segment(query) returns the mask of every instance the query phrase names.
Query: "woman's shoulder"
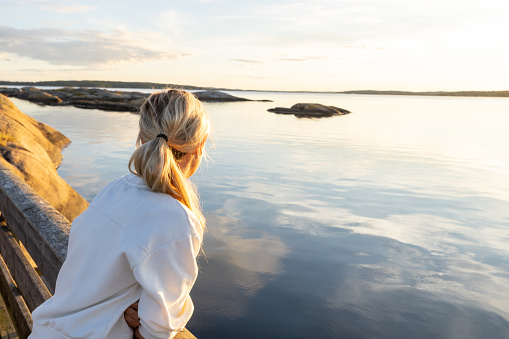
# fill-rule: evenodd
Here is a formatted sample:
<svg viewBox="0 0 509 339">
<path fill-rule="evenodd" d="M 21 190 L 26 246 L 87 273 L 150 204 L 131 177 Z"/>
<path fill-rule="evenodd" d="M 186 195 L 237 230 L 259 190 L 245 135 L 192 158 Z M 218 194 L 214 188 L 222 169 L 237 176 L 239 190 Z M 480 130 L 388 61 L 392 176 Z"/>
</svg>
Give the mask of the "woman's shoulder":
<svg viewBox="0 0 509 339">
<path fill-rule="evenodd" d="M 149 250 L 155 247 L 160 246 L 187 236 L 202 238 L 201 226 L 195 215 L 188 208 L 168 194 L 152 191 L 146 186 L 141 178 L 129 174 L 115 180 L 105 187 L 94 199 L 90 206 L 99 210 L 119 224 Z"/>
<path fill-rule="evenodd" d="M 198 238 L 200 243 L 202 238 L 201 226 L 192 212 L 178 201 L 167 194 L 159 193 L 156 201 L 147 201 L 141 202 L 136 214 L 131 216 L 130 228 L 132 233 L 141 243 L 146 244 L 147 252 L 152 250 L 184 238 Z"/>
</svg>

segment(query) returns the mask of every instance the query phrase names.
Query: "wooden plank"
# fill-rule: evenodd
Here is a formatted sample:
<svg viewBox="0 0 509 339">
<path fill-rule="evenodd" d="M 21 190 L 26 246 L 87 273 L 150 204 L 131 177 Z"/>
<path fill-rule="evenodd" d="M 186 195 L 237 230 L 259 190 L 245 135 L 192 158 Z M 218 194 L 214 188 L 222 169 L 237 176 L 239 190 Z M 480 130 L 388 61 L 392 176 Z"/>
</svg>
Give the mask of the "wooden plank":
<svg viewBox="0 0 509 339">
<path fill-rule="evenodd" d="M 0 166 L 0 211 L 6 220 L 10 229 L 23 244 L 45 277 L 52 289 L 54 289 L 58 273 L 67 253 L 68 235 L 70 228 L 70 222 L 39 196 L 36 192 L 8 170 Z"/>
<path fill-rule="evenodd" d="M 53 288 L 56 284 L 56 278 L 61 266 L 63 263 L 47 242 L 40 234 L 32 223 L 25 217 L 23 212 L 17 209 L 15 205 L 8 199 L 3 200 L 3 198 L 0 190 L 0 204 L 1 211 L 13 231 L 21 241 Z"/>
<path fill-rule="evenodd" d="M 41 279 L 32 266 L 29 260 L 24 255 L 13 236 L 6 226 L 1 224 L 5 222 L 0 221 L 0 253 L 4 259 L 10 272 L 30 311 L 31 312 L 38 306 L 51 297 L 51 293 L 50 293 Z"/>
<path fill-rule="evenodd" d="M 6 265 L 2 257 L 0 255 L 0 291 L 1 293 L 17 333 L 20 339 L 26 339 L 30 335 L 32 326 L 32 320 L 30 312 L 18 290 Z"/>
<path fill-rule="evenodd" d="M 8 337 L 11 333 L 17 336 L 14 326 L 12 323 L 10 316 L 8 312 L 5 304 L 0 294 L 0 331 L 2 332 L 2 336 L 6 337 L 1 339 L 9 339 Z"/>
</svg>

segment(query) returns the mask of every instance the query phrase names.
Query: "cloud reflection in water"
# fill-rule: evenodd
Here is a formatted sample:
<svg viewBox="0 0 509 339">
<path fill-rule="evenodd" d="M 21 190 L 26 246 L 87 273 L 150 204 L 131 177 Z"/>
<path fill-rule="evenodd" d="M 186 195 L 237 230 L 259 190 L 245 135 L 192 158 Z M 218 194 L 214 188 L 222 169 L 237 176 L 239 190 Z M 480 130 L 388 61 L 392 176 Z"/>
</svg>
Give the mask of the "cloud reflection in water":
<svg viewBox="0 0 509 339">
<path fill-rule="evenodd" d="M 479 227 L 467 222 L 473 219 L 451 218 L 426 213 L 394 214 L 389 210 L 359 215 L 347 197 L 356 186 L 335 187 L 336 196 L 318 199 L 308 195 L 295 200 L 296 186 L 282 179 L 276 188 L 259 181 L 252 185 L 246 181 L 237 186 L 234 178 L 222 195 L 216 192 L 214 205 L 223 207 L 208 211 L 209 231 L 205 243 L 211 249 L 209 263 L 203 265 L 205 275 L 195 288 L 200 304 L 205 301 L 205 309 L 199 309 L 191 325 L 200 333 L 199 321 L 205 316 L 209 319 L 206 332 L 222 337 L 232 333 L 209 324 L 216 322 L 228 326 L 225 316 L 235 318 L 234 332 L 247 337 L 274 335 L 300 337 L 304 334 L 329 336 L 396 338 L 400 337 L 477 338 L 482 332 L 492 338 L 506 338 L 509 299 L 504 292 L 509 283 L 505 264 L 501 264 L 509 250 L 505 245 L 509 232 L 500 223 Z M 295 331 L 288 329 L 289 317 L 297 321 Z M 278 320 L 285 323 L 285 332 L 278 333 Z M 249 323 L 265 324 L 264 328 L 253 328 Z M 267 308 L 268 316 L 260 315 L 260 307 Z M 479 218 L 485 212 L 480 207 Z M 207 281 L 207 288 L 200 284 Z"/>
</svg>

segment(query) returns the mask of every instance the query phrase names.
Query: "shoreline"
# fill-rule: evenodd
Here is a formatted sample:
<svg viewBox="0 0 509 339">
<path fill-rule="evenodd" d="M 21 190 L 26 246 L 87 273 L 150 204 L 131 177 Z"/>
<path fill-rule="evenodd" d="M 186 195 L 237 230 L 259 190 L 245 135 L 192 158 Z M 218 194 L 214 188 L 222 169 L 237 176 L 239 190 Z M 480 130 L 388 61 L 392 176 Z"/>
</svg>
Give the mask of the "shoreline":
<svg viewBox="0 0 509 339">
<path fill-rule="evenodd" d="M 51 89 L 44 89 L 33 87 L 0 87 L 0 94 L 45 105 L 60 106 L 73 106 L 78 108 L 91 109 L 98 109 L 108 111 L 113 111 L 137 113 L 145 100 L 150 94 L 136 91 L 109 90 L 102 88 L 78 87 L 80 88 L 67 87 Z M 247 101 L 270 102 L 271 100 L 264 99 L 258 100 L 237 97 L 221 91 L 196 91 L 192 94 L 204 102 L 238 102 Z"/>
<path fill-rule="evenodd" d="M 246 92 L 264 92 L 287 93 L 299 93 L 350 94 L 373 95 L 394 95 L 417 96 L 439 96 L 462 97 L 509 97 L 509 90 L 501 91 L 422 91 L 418 92 L 410 91 L 386 90 L 360 90 L 338 91 L 311 91 L 301 90 L 297 91 L 237 89 L 209 87 L 205 86 L 198 86 L 144 82 L 105 81 L 96 80 L 42 81 L 33 82 L 11 81 L 0 81 L 0 86 L 18 86 L 22 87 L 27 86 L 81 87 L 108 88 L 137 89 L 163 89 L 168 87 L 189 90 L 233 91 Z"/>
</svg>

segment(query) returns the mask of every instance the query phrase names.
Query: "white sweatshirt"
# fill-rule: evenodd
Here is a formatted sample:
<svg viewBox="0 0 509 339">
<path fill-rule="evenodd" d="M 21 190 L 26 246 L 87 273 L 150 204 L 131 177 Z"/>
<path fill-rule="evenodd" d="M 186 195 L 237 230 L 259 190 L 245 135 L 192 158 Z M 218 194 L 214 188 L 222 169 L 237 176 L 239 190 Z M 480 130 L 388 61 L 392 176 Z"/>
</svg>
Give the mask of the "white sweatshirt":
<svg viewBox="0 0 509 339">
<path fill-rule="evenodd" d="M 85 338 L 90 339 L 103 338 L 114 339 L 119 338 L 132 339 L 133 333 L 124 320 L 123 313 L 131 304 L 139 300 L 138 314 L 141 320 L 140 333 L 146 338 L 171 338 L 183 328 L 192 315 L 194 307 L 189 294 L 197 276 L 196 258 L 199 251 L 202 237 L 201 225 L 191 211 L 169 195 L 152 192 L 141 179 L 134 175 L 129 174 L 115 180 L 103 189 L 93 200 L 87 210 L 74 220 L 71 229 L 67 258 L 59 273 L 54 296 L 37 308 L 33 313 L 34 329 L 29 339 L 70 338 Z"/>
</svg>

